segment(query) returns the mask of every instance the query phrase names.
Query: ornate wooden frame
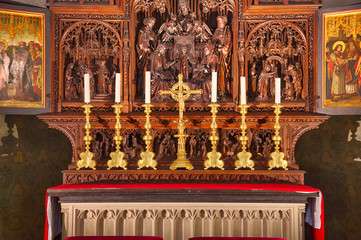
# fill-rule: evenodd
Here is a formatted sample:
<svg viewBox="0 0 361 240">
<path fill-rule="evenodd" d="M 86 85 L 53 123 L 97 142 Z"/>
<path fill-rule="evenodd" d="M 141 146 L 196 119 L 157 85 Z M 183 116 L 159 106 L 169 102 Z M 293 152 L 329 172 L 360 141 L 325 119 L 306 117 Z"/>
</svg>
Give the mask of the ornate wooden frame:
<svg viewBox="0 0 361 240">
<path fill-rule="evenodd" d="M 325 26 L 326 22 L 326 18 L 337 18 L 341 20 L 342 17 L 353 13 L 352 18 L 356 17 L 360 20 L 361 12 L 361 4 L 351 6 L 336 8 L 328 8 L 320 10 L 318 18 L 319 18 L 319 29 L 322 30 L 318 33 L 318 37 L 320 40 L 318 44 L 318 62 L 320 63 L 320 67 L 318 67 L 322 70 L 318 72 L 318 91 L 317 112 L 324 113 L 333 115 L 354 114 L 360 114 L 361 98 L 359 95 L 359 103 L 354 105 L 346 103 L 339 102 L 338 100 L 333 101 L 329 100 L 332 98 L 327 95 L 331 88 L 328 84 L 327 75 L 327 70 L 328 68 L 327 63 L 331 60 L 326 58 L 326 44 L 329 45 L 326 39 L 326 31 Z M 361 35 L 360 27 L 355 24 L 355 29 L 358 29 L 353 39 L 357 39 L 356 35 Z M 352 63 L 348 67 L 354 67 Z M 360 21 L 356 19 L 356 23 Z M 332 51 L 330 48 L 330 55 Z M 350 36 L 346 37 L 350 39 Z M 361 47 L 356 47 L 360 49 Z M 327 103 L 326 101 L 331 101 Z"/>
<path fill-rule="evenodd" d="M 2 40 L 7 45 L 6 40 L 12 40 L 18 35 L 24 36 L 24 32 L 25 28 L 36 33 L 38 37 L 33 39 L 37 39 L 39 43 L 35 42 L 35 44 L 39 44 L 39 48 L 41 48 L 41 64 L 38 63 L 39 59 L 33 59 L 30 61 L 36 60 L 39 67 L 36 74 L 41 74 L 40 83 L 36 84 L 33 79 L 33 72 L 27 74 L 31 74 L 32 84 L 39 85 L 38 89 L 39 93 L 35 93 L 31 91 L 25 95 L 21 96 L 21 100 L 1 99 L 0 102 L 0 109 L 3 114 L 33 114 L 50 113 L 50 100 L 49 96 L 50 90 L 50 67 L 46 60 L 50 58 L 49 34 L 50 30 L 49 15 L 49 10 L 40 8 L 21 6 L 6 4 L 2 4 L 0 9 L 4 14 L 1 25 L 0 31 L 10 34 L 10 38 L 7 38 L 7 34 L 2 34 Z M 10 26 L 10 18 L 14 21 L 19 21 L 18 25 L 11 29 L 6 25 L 7 21 Z M 29 39 L 22 39 L 28 46 L 30 42 Z M 11 66 L 9 65 L 10 75 L 11 73 Z M 33 67 L 31 65 L 31 71 L 33 71 Z M 35 99 L 40 96 L 40 100 Z M 12 92 L 17 91 L 15 88 Z M 25 68 L 25 75 L 27 71 Z M 34 88 L 32 85 L 30 89 Z"/>
</svg>

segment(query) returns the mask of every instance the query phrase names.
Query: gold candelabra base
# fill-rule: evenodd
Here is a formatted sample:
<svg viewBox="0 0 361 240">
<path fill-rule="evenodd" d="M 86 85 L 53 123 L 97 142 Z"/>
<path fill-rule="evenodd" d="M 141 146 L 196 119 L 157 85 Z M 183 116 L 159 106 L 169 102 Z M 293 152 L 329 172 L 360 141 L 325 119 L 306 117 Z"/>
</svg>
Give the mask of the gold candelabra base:
<svg viewBox="0 0 361 240">
<path fill-rule="evenodd" d="M 183 133 L 181 137 L 178 133 L 175 137 L 178 137 L 178 145 L 177 159 L 173 161 L 170 167 L 171 170 L 175 170 L 179 168 L 184 168 L 188 170 L 192 170 L 194 167 L 191 163 L 187 158 L 186 155 L 187 155 L 185 150 L 183 150 L 179 149 L 179 146 L 182 145 L 181 147 L 185 145 L 186 144 L 180 143 L 179 142 L 181 141 L 185 142 L 185 138 L 188 136 L 184 134 Z"/>
<path fill-rule="evenodd" d="M 109 170 L 114 167 L 123 168 L 125 170 L 127 170 L 127 161 L 123 159 L 125 155 L 124 152 L 120 151 L 121 150 L 117 150 L 115 151 L 110 153 L 110 157 L 111 159 L 107 161 L 108 168 L 106 169 Z"/>
<path fill-rule="evenodd" d="M 86 104 L 81 107 L 85 109 L 84 110 L 86 120 L 85 129 L 86 130 L 84 138 L 83 137 L 85 144 L 85 151 L 80 153 L 80 160 L 78 160 L 76 164 L 77 166 L 77 170 L 81 169 L 82 168 L 91 168 L 96 171 L 96 162 L 97 161 L 93 160 L 94 154 L 95 153 L 90 152 L 90 144 L 93 139 L 90 135 L 91 124 L 90 123 L 90 117 L 91 109 L 93 106 L 89 104 Z"/>
<path fill-rule="evenodd" d="M 286 170 L 288 170 L 287 165 L 288 167 L 288 163 L 287 160 L 284 160 L 285 155 L 284 153 L 279 151 L 280 147 L 280 143 L 282 139 L 283 138 L 279 135 L 279 131 L 281 127 L 279 123 L 279 116 L 281 113 L 281 109 L 283 106 L 279 104 L 276 104 L 271 107 L 275 108 L 274 112 L 275 114 L 275 123 L 274 127 L 275 131 L 275 135 L 272 138 L 275 144 L 275 151 L 270 154 L 271 158 L 268 163 L 269 167 L 268 169 L 270 170 L 274 168 L 282 168 Z"/>
<path fill-rule="evenodd" d="M 235 170 L 237 170 L 241 168 L 251 168 L 249 169 L 254 170 L 254 166 L 255 164 L 253 160 L 251 159 L 252 155 L 251 153 L 244 150 L 236 154 L 237 158 L 237 160 L 235 162 Z"/>
<path fill-rule="evenodd" d="M 82 168 L 90 168 L 94 170 L 96 170 L 96 162 L 97 161 L 93 160 L 94 155 L 95 154 L 89 151 L 84 151 L 86 152 L 82 152 L 78 155 L 80 156 L 80 160 L 78 160 L 76 164 L 77 166 L 77 170 L 81 169 Z"/>
<path fill-rule="evenodd" d="M 157 161 L 153 159 L 155 158 L 155 153 L 151 151 L 151 147 L 150 145 L 153 138 L 150 134 L 151 125 L 150 120 L 151 107 L 153 107 L 153 105 L 149 104 L 143 104 L 145 105 L 141 105 L 145 108 L 144 112 L 146 113 L 146 122 L 145 124 L 146 134 L 143 138 L 146 144 L 146 150 L 145 152 L 141 152 L 140 155 L 141 159 L 137 161 L 138 169 L 137 167 L 138 170 L 144 167 L 150 168 L 148 167 L 152 167 L 156 171 Z"/>
<path fill-rule="evenodd" d="M 245 122 L 247 112 L 247 108 L 249 108 L 249 106 L 245 104 L 242 104 L 238 106 L 240 108 L 240 112 L 242 117 L 242 121 L 241 126 L 240 125 L 242 135 L 239 138 L 242 144 L 242 151 L 237 154 L 237 159 L 235 162 L 235 170 L 237 170 L 241 168 L 249 168 L 254 171 L 254 166 L 255 164 L 253 160 L 251 160 L 252 155 L 250 152 L 246 151 L 246 146 L 248 141 L 248 137 L 246 136 L 246 132 L 247 126 Z"/>
<path fill-rule="evenodd" d="M 171 170 L 175 170 L 179 168 L 184 168 L 188 170 L 192 170 L 194 167 L 191 163 L 187 158 L 187 154 L 185 150 L 185 139 L 189 136 L 187 135 L 183 133 L 184 134 L 177 134 L 174 136 L 178 138 L 178 144 L 177 159 L 173 161 L 170 167 Z M 183 119 L 180 119 L 182 122 L 183 125 Z M 184 129 L 180 129 L 183 130 L 180 132 L 183 132 Z"/>
<path fill-rule="evenodd" d="M 207 105 L 212 108 L 211 109 L 212 117 L 211 130 L 212 128 L 212 135 L 208 138 L 211 142 L 212 146 L 212 151 L 206 154 L 207 158 L 208 159 L 204 161 L 204 169 L 207 170 L 209 168 L 219 168 L 224 171 L 223 165 L 224 167 L 224 161 L 220 159 L 223 155 L 219 152 L 217 152 L 217 143 L 219 139 L 217 135 L 217 130 L 216 115 L 218 112 L 218 108 L 221 105 L 214 103 Z"/>
<path fill-rule="evenodd" d="M 121 142 L 123 139 L 120 135 L 121 124 L 120 123 L 120 117 L 121 109 L 124 107 L 120 104 L 115 104 L 111 106 L 115 109 L 114 110 L 116 117 L 116 122 L 115 126 L 116 134 L 113 138 L 115 142 L 116 147 L 116 151 L 110 153 L 110 157 L 111 159 L 107 161 L 108 168 L 107 169 L 109 170 L 114 167 L 122 168 L 127 171 L 127 162 L 124 158 L 125 154 L 121 151 L 120 150 L 120 146 Z"/>
</svg>

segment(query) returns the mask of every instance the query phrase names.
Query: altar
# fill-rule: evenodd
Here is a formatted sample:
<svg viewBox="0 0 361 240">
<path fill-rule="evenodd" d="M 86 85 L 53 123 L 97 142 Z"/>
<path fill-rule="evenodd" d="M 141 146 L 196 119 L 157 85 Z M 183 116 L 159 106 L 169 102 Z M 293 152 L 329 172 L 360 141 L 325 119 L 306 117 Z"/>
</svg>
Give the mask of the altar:
<svg viewBox="0 0 361 240">
<path fill-rule="evenodd" d="M 192 237 L 210 236 L 219 237 L 243 237 L 280 237 L 292 240 L 305 239 L 304 224 L 307 202 L 308 206 L 306 217 L 307 221 L 315 230 L 313 239 L 324 239 L 323 232 L 323 202 L 321 192 L 317 189 L 302 185 L 276 184 L 112 184 L 88 184 L 86 185 L 61 185 L 47 190 L 47 231 L 45 235 L 45 240 L 51 240 L 62 231 L 62 239 L 68 236 L 111 236 L 115 235 L 146 236 L 161 236 L 165 239 L 176 240 L 186 240 Z M 59 211 L 61 207 L 62 218 Z"/>
</svg>

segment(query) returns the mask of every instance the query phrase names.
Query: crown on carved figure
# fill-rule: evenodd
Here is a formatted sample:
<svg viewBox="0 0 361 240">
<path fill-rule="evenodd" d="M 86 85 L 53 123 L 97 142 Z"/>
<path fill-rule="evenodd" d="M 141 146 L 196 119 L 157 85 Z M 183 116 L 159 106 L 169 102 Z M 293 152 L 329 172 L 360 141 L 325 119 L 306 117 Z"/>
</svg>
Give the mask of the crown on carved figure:
<svg viewBox="0 0 361 240">
<path fill-rule="evenodd" d="M 189 8 L 188 4 L 188 0 L 178 0 L 178 9 L 182 8 L 180 7 L 185 7 Z"/>
</svg>

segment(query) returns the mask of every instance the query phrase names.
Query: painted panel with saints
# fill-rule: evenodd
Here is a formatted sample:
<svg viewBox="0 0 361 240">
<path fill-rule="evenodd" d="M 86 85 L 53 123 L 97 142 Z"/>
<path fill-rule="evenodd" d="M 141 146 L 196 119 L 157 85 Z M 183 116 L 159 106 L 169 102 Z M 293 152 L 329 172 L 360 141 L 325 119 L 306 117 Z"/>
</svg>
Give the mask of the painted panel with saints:
<svg viewBox="0 0 361 240">
<path fill-rule="evenodd" d="M 322 64 L 322 108 L 357 108 L 361 107 L 361 9 L 357 10 L 328 13 L 323 14 L 323 51 L 322 55 L 323 59 Z"/>
<path fill-rule="evenodd" d="M 31 108 L 45 108 L 45 14 L 5 9 L 0 9 L 0 88 L 0 107 Z"/>
</svg>

